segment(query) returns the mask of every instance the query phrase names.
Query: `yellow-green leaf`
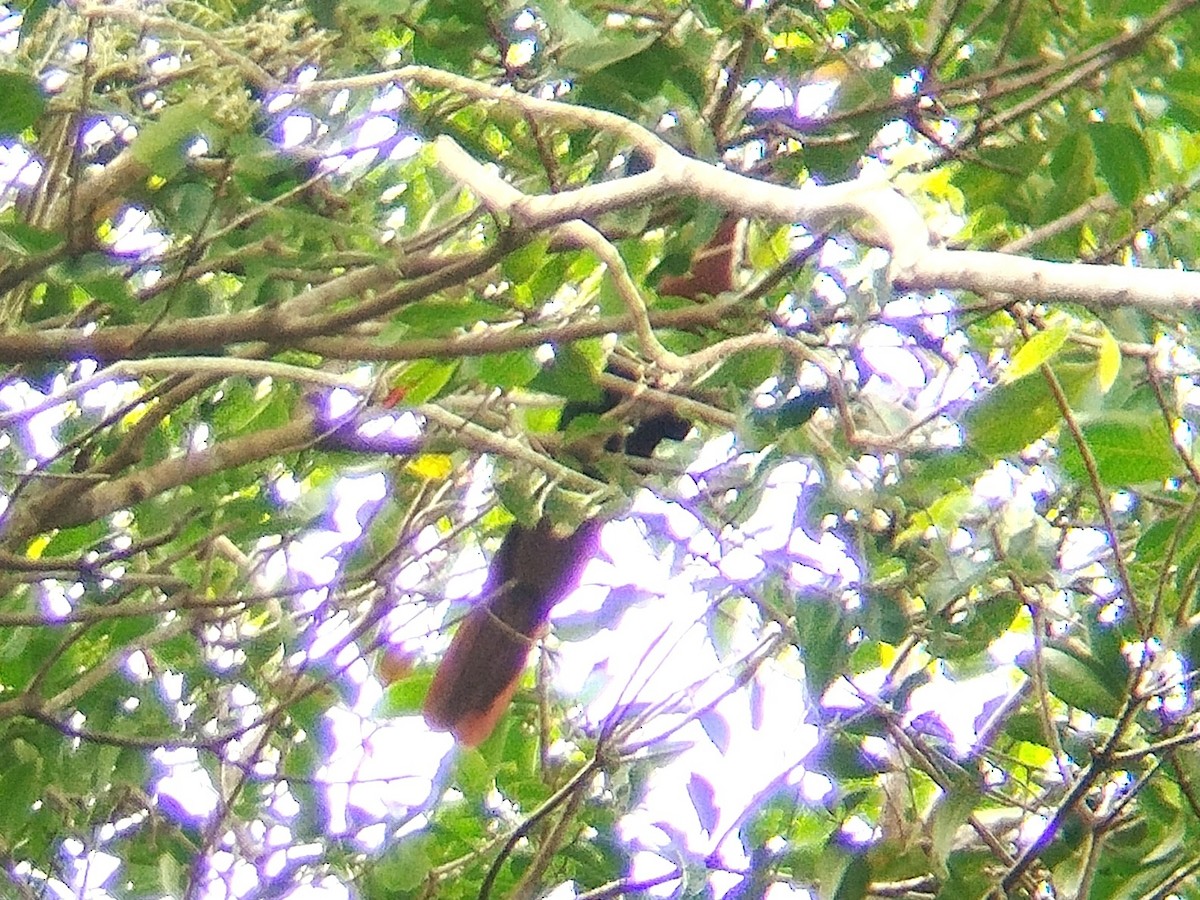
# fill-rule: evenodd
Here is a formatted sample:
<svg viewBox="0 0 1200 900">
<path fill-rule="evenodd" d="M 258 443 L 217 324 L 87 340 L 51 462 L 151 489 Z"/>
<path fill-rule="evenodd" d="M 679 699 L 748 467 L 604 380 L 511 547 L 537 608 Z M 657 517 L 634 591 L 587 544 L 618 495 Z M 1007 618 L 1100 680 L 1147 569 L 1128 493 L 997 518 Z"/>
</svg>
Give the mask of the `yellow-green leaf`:
<svg viewBox="0 0 1200 900">
<path fill-rule="evenodd" d="M 417 477 L 432 481 L 441 481 L 449 476 L 453 468 L 453 464 L 450 455 L 430 453 L 428 454 L 421 454 L 407 464 L 406 470 Z"/>
<path fill-rule="evenodd" d="M 1063 321 L 1034 335 L 1014 354 L 1010 365 L 1005 374 L 1004 381 L 1011 383 L 1035 371 L 1054 356 L 1066 341 L 1070 331 L 1070 324 Z"/>
<path fill-rule="evenodd" d="M 1101 343 L 1099 350 L 1098 359 L 1097 376 L 1102 392 L 1106 393 L 1110 390 L 1118 375 L 1122 358 L 1118 342 L 1107 328 L 1102 328 Z"/>
</svg>

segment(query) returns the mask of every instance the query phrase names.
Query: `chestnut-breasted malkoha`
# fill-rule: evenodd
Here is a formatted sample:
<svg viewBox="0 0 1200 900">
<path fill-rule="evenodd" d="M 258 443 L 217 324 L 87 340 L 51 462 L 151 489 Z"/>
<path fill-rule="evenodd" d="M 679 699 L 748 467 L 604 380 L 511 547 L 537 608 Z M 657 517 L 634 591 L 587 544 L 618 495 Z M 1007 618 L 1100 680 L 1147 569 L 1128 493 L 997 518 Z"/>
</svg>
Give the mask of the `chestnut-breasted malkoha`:
<svg viewBox="0 0 1200 900">
<path fill-rule="evenodd" d="M 512 524 L 492 561 L 481 598 L 461 623 L 435 675 L 424 703 L 424 717 L 433 729 L 450 731 L 463 745 L 475 746 L 491 733 L 519 684 L 530 651 L 543 631 L 554 606 L 577 586 L 583 569 L 595 553 L 603 521 L 588 520 L 570 534 L 558 534 L 547 517 L 534 525 Z M 623 450 L 630 455 L 649 458 L 663 439 L 683 439 L 691 427 L 689 422 L 672 414 L 659 412 L 642 419 L 625 438 Z M 569 404 L 563 415 L 564 422 L 583 412 L 603 412 L 616 406 L 620 396 L 607 393 L 598 405 Z M 610 443 L 608 450 L 623 449 Z"/>
</svg>

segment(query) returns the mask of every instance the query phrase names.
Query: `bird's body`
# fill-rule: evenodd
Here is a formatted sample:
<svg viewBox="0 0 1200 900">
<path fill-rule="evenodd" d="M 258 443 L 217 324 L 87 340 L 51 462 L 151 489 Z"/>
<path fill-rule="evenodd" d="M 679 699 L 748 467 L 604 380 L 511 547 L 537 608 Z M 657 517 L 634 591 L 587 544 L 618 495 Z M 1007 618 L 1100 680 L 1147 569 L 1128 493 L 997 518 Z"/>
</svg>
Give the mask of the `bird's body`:
<svg viewBox="0 0 1200 900">
<path fill-rule="evenodd" d="M 463 745 L 475 746 L 490 734 L 514 694 L 530 652 L 545 627 L 554 606 L 578 586 L 583 569 L 596 552 L 602 520 L 592 519 L 566 535 L 558 534 L 549 519 L 544 518 L 534 526 L 512 525 L 493 559 L 481 599 L 461 623 L 435 675 L 424 703 L 424 717 L 433 729 L 450 731 Z M 662 439 L 683 439 L 691 424 L 670 413 L 658 413 L 640 421 L 623 441 L 626 454 L 649 458 Z M 614 409 L 620 398 L 610 394 L 600 406 Z M 592 409 L 585 407 L 564 413 L 564 418 Z"/>
<path fill-rule="evenodd" d="M 553 606 L 577 586 L 584 567 L 594 554 L 601 522 L 587 521 L 571 534 L 557 537 L 547 518 L 532 527 L 515 524 L 508 531 L 492 563 L 482 599 L 464 619 L 438 669 L 424 704 L 425 719 L 435 729 L 451 731 L 460 742 L 471 747 L 487 737 L 508 705 L 533 646 L 545 626 Z"/>
</svg>

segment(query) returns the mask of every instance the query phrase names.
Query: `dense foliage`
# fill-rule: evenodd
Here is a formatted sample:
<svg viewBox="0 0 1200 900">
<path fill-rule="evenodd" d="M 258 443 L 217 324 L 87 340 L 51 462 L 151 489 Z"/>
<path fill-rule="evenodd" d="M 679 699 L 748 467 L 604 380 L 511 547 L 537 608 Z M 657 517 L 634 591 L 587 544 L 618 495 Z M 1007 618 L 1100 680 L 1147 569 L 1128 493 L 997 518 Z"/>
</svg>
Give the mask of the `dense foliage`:
<svg viewBox="0 0 1200 900">
<path fill-rule="evenodd" d="M 615 896 L 1200 897 L 1200 714 L 1191 674 L 1200 653 L 1200 468 L 1196 465 L 1199 277 L 1186 272 L 1200 249 L 1195 189 L 1200 168 L 1200 15 L 1197 0 L 749 3 L 707 0 L 96 4 L 30 0 L 0 10 L 0 826 L 6 896 L 611 897 Z M 587 599 L 568 605 L 501 727 L 477 749 L 454 748 L 418 715 L 436 661 L 507 526 L 547 518 L 566 529 L 595 514 L 611 518 Z M 619 422 L 665 408 L 695 425 L 649 460 L 599 450 Z M 734 287 L 694 276 L 727 214 L 742 218 Z M 608 390 L 628 397 L 616 416 L 559 414 Z"/>
</svg>

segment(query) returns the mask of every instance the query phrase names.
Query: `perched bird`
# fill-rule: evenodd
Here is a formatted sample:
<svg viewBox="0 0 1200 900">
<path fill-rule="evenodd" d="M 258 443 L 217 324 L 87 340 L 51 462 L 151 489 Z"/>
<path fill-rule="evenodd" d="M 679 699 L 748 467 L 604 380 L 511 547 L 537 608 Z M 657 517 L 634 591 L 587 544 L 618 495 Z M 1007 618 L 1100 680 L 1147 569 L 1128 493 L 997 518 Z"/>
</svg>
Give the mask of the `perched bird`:
<svg viewBox="0 0 1200 900">
<path fill-rule="evenodd" d="M 573 532 L 563 536 L 556 535 L 548 519 L 542 519 L 535 527 L 513 524 L 491 563 L 481 600 L 463 620 L 439 666 L 424 703 L 424 717 L 433 729 L 451 731 L 460 743 L 472 747 L 487 738 L 506 709 L 520 681 L 530 651 L 543 630 L 554 605 L 577 586 L 582 569 L 595 552 L 601 521 L 587 521 Z"/>
<path fill-rule="evenodd" d="M 741 219 L 734 215 L 727 215 L 720 222 L 712 238 L 692 256 L 690 269 L 682 275 L 668 275 L 661 280 L 657 289 L 660 294 L 677 296 L 695 300 L 708 296 L 714 296 L 737 289 L 735 276 L 742 254 L 743 234 L 744 230 Z"/>
<path fill-rule="evenodd" d="M 720 221 L 713 235 L 705 244 L 694 251 L 687 271 L 681 274 L 667 275 L 658 282 L 657 291 L 660 295 L 680 297 L 697 300 L 736 290 L 736 274 L 743 257 L 745 234 L 744 221 L 736 214 L 727 214 Z M 625 175 L 636 175 L 652 170 L 652 160 L 641 151 L 633 150 L 626 161 Z"/>
<path fill-rule="evenodd" d="M 506 709 L 518 685 L 531 649 L 544 631 L 553 607 L 577 586 L 583 569 L 596 552 L 602 520 L 586 521 L 570 534 L 560 534 L 545 517 L 533 527 L 517 523 L 511 526 L 492 561 L 481 599 L 463 620 L 437 670 L 423 706 L 424 717 L 432 729 L 450 731 L 460 743 L 472 747 L 487 738 Z M 670 413 L 657 413 L 641 420 L 624 440 L 625 453 L 649 459 L 662 439 L 682 439 L 690 429 L 690 422 Z M 569 404 L 563 415 L 563 424 L 583 412 L 606 412 L 620 401 L 619 395 L 607 393 L 598 404 Z M 610 441 L 609 450 L 622 449 Z"/>
</svg>

